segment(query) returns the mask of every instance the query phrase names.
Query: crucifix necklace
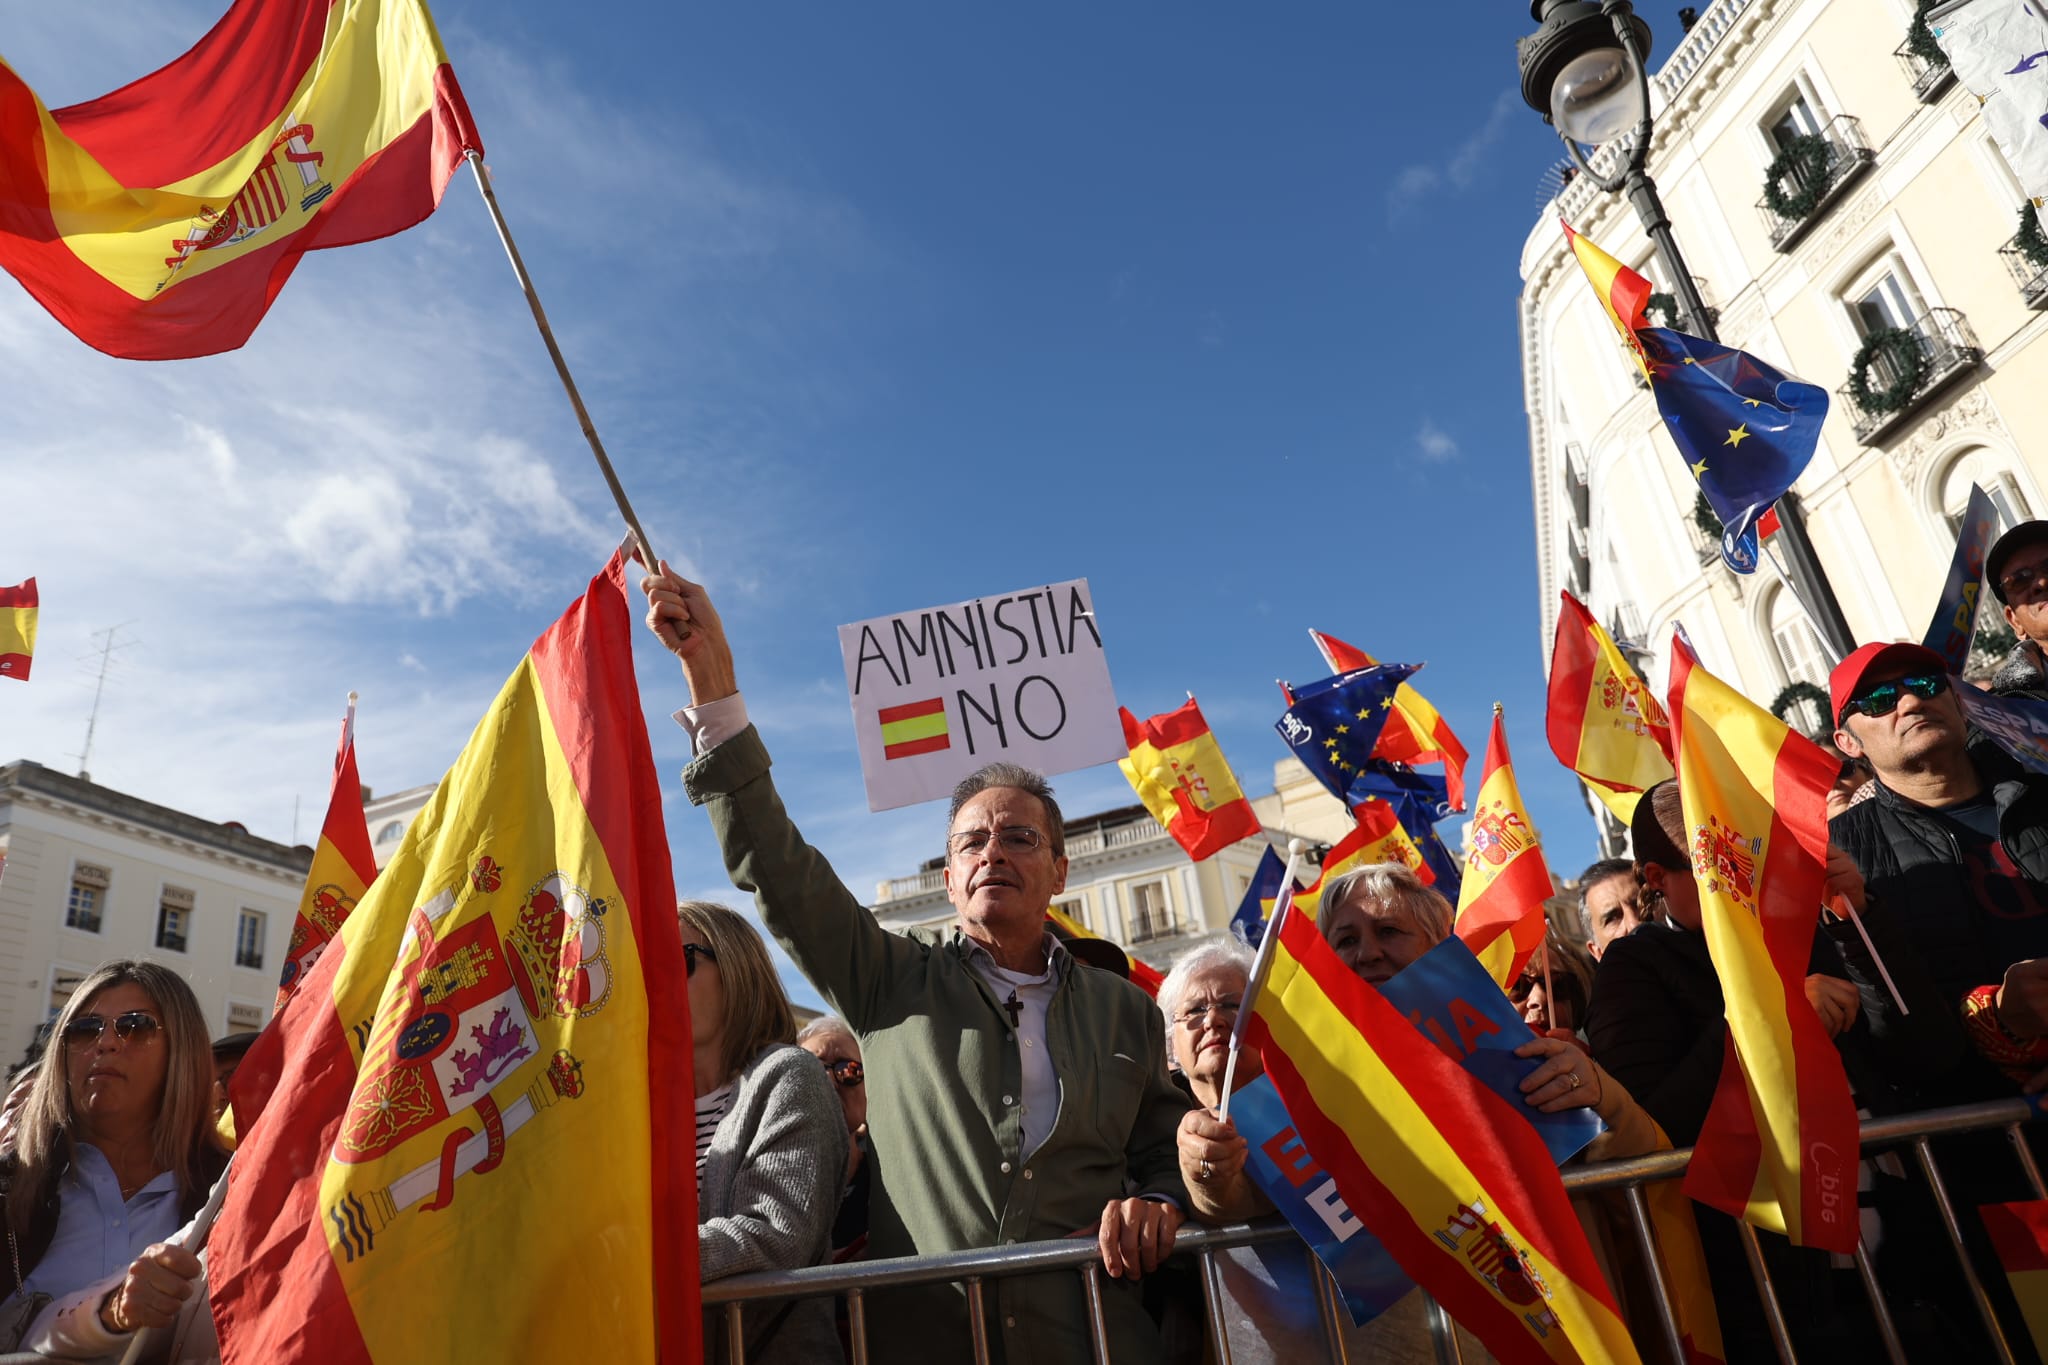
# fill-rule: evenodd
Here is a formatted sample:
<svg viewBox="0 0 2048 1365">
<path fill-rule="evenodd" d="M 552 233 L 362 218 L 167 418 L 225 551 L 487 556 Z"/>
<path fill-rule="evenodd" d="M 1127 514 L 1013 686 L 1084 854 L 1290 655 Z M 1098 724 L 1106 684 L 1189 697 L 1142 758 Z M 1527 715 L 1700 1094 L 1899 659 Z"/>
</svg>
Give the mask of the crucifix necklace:
<svg viewBox="0 0 2048 1365">
<path fill-rule="evenodd" d="M 1014 987 L 1002 1007 L 1009 1015 L 1013 1032 L 1020 1027 L 1023 1005 Z"/>
</svg>

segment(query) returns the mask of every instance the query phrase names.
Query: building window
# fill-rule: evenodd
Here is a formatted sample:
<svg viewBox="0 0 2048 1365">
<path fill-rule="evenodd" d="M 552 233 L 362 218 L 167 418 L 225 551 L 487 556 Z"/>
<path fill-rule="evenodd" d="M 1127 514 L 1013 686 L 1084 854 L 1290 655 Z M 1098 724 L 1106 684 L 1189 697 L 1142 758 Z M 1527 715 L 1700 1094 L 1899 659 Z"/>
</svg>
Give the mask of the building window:
<svg viewBox="0 0 2048 1365">
<path fill-rule="evenodd" d="M 45 1024 L 55 1020 L 64 1006 L 86 975 L 84 971 L 57 966 L 53 968 Z"/>
<path fill-rule="evenodd" d="M 1791 593 L 1780 589 L 1773 593 L 1767 611 L 1773 651 L 1788 686 L 1805 682 L 1826 692 L 1830 669 L 1816 631 Z M 1818 705 L 1809 698 L 1794 702 L 1782 718 L 1800 733 L 1810 735 L 1830 731 L 1833 727 L 1823 705 Z"/>
<path fill-rule="evenodd" d="M 181 953 L 187 951 L 191 919 L 194 905 L 194 892 L 167 885 L 162 890 L 155 940 L 155 945 L 160 948 Z"/>
<path fill-rule="evenodd" d="M 1093 927 L 1089 922 L 1085 907 L 1084 897 L 1075 896 L 1060 899 L 1053 902 L 1053 908 L 1069 918 L 1075 923 L 1093 931 Z"/>
<path fill-rule="evenodd" d="M 1799 138 L 1821 135 L 1825 123 L 1804 90 L 1792 95 L 1764 125 L 1766 138 L 1774 152 L 1782 152 Z"/>
<path fill-rule="evenodd" d="M 1992 505 L 2000 533 L 2032 518 L 2029 501 L 2019 487 L 2012 472 L 2000 464 L 1989 450 L 1978 446 L 1956 459 L 1943 476 L 1940 488 L 1942 521 L 1951 537 L 1959 533 L 1973 484 L 1982 487 Z"/>
<path fill-rule="evenodd" d="M 229 1000 L 226 1009 L 226 1033 L 235 1033 L 261 1030 L 268 1021 L 268 1010 L 261 1005 Z"/>
<path fill-rule="evenodd" d="M 106 867 L 79 862 L 74 868 L 71 887 L 68 895 L 65 922 L 66 927 L 92 933 L 100 933 L 105 896 L 110 883 L 110 871 Z"/>
<path fill-rule="evenodd" d="M 1131 901 L 1129 942 L 1139 943 L 1168 936 L 1174 932 L 1173 916 L 1163 882 L 1154 881 L 1136 884 L 1130 888 Z"/>
<path fill-rule="evenodd" d="M 243 907 L 238 914 L 235 961 L 237 966 L 260 969 L 263 965 L 265 934 L 267 916 L 262 912 Z"/>
<path fill-rule="evenodd" d="M 1927 309 L 1906 275 L 1901 263 L 1892 257 L 1878 276 L 1850 301 L 1849 306 L 1859 336 L 1866 336 L 1888 329 L 1913 330 Z"/>
<path fill-rule="evenodd" d="M 392 820 L 380 829 L 374 841 L 378 845 L 394 842 L 402 836 L 406 827 L 406 822 L 402 820 Z"/>
</svg>

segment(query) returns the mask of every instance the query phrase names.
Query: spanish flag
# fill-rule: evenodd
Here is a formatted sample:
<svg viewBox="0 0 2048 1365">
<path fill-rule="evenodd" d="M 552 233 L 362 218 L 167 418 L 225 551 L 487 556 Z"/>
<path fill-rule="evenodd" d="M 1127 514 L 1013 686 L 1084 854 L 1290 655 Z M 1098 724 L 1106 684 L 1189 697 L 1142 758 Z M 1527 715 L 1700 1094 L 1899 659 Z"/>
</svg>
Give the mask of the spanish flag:
<svg viewBox="0 0 2048 1365">
<path fill-rule="evenodd" d="M 1639 1359 L 1551 1158 L 1525 1116 L 1423 1037 L 1385 998 L 1346 969 L 1307 916 L 1287 914 L 1279 919 L 1269 974 L 1251 1005 L 1249 1032 L 1309 1154 L 1334 1178 L 1341 1201 L 1380 1239 L 1401 1267 L 1506 1365 L 1539 1362 L 1635 1362 Z"/>
<path fill-rule="evenodd" d="M 1564 591 L 1555 631 L 1549 682 L 1547 737 L 1557 759 L 1578 775 L 1625 827 L 1629 821 L 1642 792 L 1673 775 L 1670 719 L 1649 688 L 1621 654 L 1609 635 L 1577 598 Z"/>
<path fill-rule="evenodd" d="M 1130 756 L 1117 764 L 1145 806 L 1194 860 L 1200 861 L 1242 839 L 1258 837 L 1262 827 L 1215 740 L 1193 697 L 1175 711 L 1140 721 L 1127 708 L 1118 708 Z"/>
<path fill-rule="evenodd" d="M 1828 836 L 1824 799 L 1839 766 L 1820 749 L 1698 665 L 1682 636 L 1674 637 L 1670 705 L 1676 743 L 1678 781 L 1707 942 L 1726 1000 L 1729 1040 L 1720 1080 L 1684 1183 L 1687 1194 L 1712 1207 L 1784 1234 L 1794 1243 L 1849 1254 L 1859 1236 L 1856 1188 L 1859 1133 L 1855 1107 L 1840 1057 L 1803 990 L 1818 907 L 1823 903 Z"/>
<path fill-rule="evenodd" d="M 1646 306 L 1653 289 L 1649 280 L 1621 263 L 1561 220 L 1564 232 L 1578 262 L 1592 285 L 1610 321 L 1617 329 L 1646 378 L 1652 375 L 1639 333 L 1648 326 Z"/>
<path fill-rule="evenodd" d="M 275 1008 L 281 1009 L 300 979 L 308 971 L 376 877 L 377 870 L 367 827 L 353 741 L 355 694 L 351 693 L 337 753 L 329 805 L 284 958 Z"/>
<path fill-rule="evenodd" d="M 482 147 L 423 0 L 236 0 L 228 12 L 190 51 L 163 68 L 96 100 L 51 112 L 11 67 L 0 61 L 0 264 L 79 339 L 111 356 L 175 360 L 233 349 L 245 343 L 306 251 L 370 241 L 411 227 L 433 211 L 465 153 Z"/>
<path fill-rule="evenodd" d="M 1986 1231 L 2005 1271 L 2036 1350 L 2048 1356 L 2048 1201 L 2036 1200 L 2022 1202 L 1986 1205 L 1979 1208 Z"/>
<path fill-rule="evenodd" d="M 1514 982 L 1542 942 L 1547 926 L 1544 903 L 1554 892 L 1538 837 L 1515 783 L 1500 707 L 1496 705 L 1477 802 L 1473 813 L 1454 929 L 1504 989 Z"/>
<path fill-rule="evenodd" d="M 624 565 L 618 555 L 524 657 L 374 885 L 242 1063 L 269 1104 L 251 1116 L 236 1095 L 242 1140 L 225 1204 L 209 1238 L 212 1305 L 227 1365 L 494 1360 L 695 1361 L 701 1353 L 692 1148 L 690 1013 L 661 800 L 634 676 Z"/>
<path fill-rule="evenodd" d="M 1073 938 L 1095 940 L 1110 944 L 1123 953 L 1128 964 L 1128 979 L 1155 1000 L 1163 979 L 1162 974 L 1118 944 L 1091 931 L 1078 920 L 1055 907 L 1048 907 L 1047 917 Z"/>
<path fill-rule="evenodd" d="M 1413 765 L 1443 763 L 1448 796 L 1453 810 L 1463 811 L 1466 807 L 1463 772 L 1470 755 L 1435 707 L 1409 684 L 1403 683 L 1395 690 L 1393 714 L 1377 740 L 1372 756 Z M 1311 629 L 1310 635 L 1332 671 L 1339 674 L 1377 666 L 1373 656 L 1325 633 Z"/>
<path fill-rule="evenodd" d="M 1313 919 L 1317 914 L 1325 885 L 1340 874 L 1362 866 L 1384 863 L 1398 863 L 1407 867 L 1426 885 L 1434 882 L 1434 874 L 1425 863 L 1419 848 L 1401 825 L 1391 803 L 1374 797 L 1354 808 L 1355 827 L 1325 854 L 1316 882 L 1308 887 L 1297 889 L 1292 900 L 1293 907 Z M 1278 894 L 1265 900 L 1264 911 L 1270 920 Z"/>
<path fill-rule="evenodd" d="M 36 580 L 32 577 L 21 584 L 0 589 L 0 676 L 25 681 L 29 679 L 38 625 L 39 601 Z"/>
</svg>

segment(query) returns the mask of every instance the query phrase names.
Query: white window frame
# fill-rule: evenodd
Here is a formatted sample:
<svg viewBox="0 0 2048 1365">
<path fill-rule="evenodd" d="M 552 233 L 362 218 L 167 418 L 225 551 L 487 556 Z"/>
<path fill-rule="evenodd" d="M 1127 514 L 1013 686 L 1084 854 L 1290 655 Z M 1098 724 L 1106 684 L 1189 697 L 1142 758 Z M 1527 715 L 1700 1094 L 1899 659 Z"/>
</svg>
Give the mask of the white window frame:
<svg viewBox="0 0 2048 1365">
<path fill-rule="evenodd" d="M 1131 944 L 1155 941 L 1172 936 L 1180 930 L 1170 886 L 1170 878 L 1162 872 L 1159 876 L 1132 881 L 1126 885 L 1129 907 L 1127 918 L 1129 932 L 1125 942 Z M 1159 904 L 1155 916 L 1146 916 L 1141 907 L 1141 894 L 1148 889 L 1156 890 Z M 1139 933 L 1141 924 L 1151 932 Z"/>
<path fill-rule="evenodd" d="M 104 930 L 111 890 L 113 867 L 75 858 L 67 885 L 64 927 L 69 931 L 100 936 Z M 99 886 L 86 888 L 96 891 L 95 927 L 87 929 L 73 923 L 74 899 L 81 886 L 80 868 L 92 869 L 102 875 Z"/>
<path fill-rule="evenodd" d="M 268 912 L 252 907 L 240 906 L 237 913 L 234 959 L 237 967 L 259 971 L 263 969 L 267 954 Z M 244 926 L 253 918 L 256 926 L 253 963 L 244 961 Z"/>
<path fill-rule="evenodd" d="M 189 953 L 192 945 L 192 926 L 196 916 L 196 890 L 162 882 L 158 899 L 158 913 L 151 946 L 162 951 Z M 183 928 L 176 936 L 182 940 L 183 947 L 172 947 L 164 941 L 170 930 L 170 920 L 173 915 L 181 916 Z"/>
</svg>

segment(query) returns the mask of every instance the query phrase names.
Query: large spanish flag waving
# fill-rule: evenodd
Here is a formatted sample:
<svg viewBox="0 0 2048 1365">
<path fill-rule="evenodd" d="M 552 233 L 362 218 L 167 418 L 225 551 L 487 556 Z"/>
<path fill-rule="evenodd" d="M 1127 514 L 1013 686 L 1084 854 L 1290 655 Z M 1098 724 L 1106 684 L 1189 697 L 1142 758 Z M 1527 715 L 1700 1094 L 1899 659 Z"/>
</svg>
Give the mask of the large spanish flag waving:
<svg viewBox="0 0 2048 1365">
<path fill-rule="evenodd" d="M 1854 1102 L 1839 1055 L 1803 990 L 1824 887 L 1828 838 L 1824 799 L 1839 766 L 1816 746 L 1699 666 L 1682 636 L 1674 636 L 1669 704 L 1677 745 L 1677 773 L 1705 936 L 1725 997 L 1730 1038 L 1717 1089 L 1685 1180 L 1685 1191 L 1704 1204 L 1785 1234 L 1793 1243 L 1851 1253 L 1858 1236 L 1856 1187 L 1859 1134 Z"/>
<path fill-rule="evenodd" d="M 282 968 L 276 1006 L 280 1009 L 377 876 L 377 871 L 366 821 L 354 747 L 355 694 L 351 692 L 337 753 L 329 805 L 309 871 Z"/>
<path fill-rule="evenodd" d="M 1516 980 L 1543 940 L 1547 928 L 1544 903 L 1554 892 L 1538 837 L 1515 783 L 1500 707 L 1496 704 L 1480 787 L 1474 810 L 1454 929 L 1504 989 Z"/>
<path fill-rule="evenodd" d="M 1202 861 L 1241 839 L 1257 837 L 1263 827 L 1223 755 L 1192 695 L 1179 709 L 1141 721 L 1126 708 L 1118 708 L 1130 757 L 1118 761 L 1119 767 L 1145 806 L 1194 860 Z"/>
<path fill-rule="evenodd" d="M 1559 761 L 1578 775 L 1624 826 L 1629 822 L 1642 792 L 1674 775 L 1670 723 L 1664 709 L 1590 612 L 1570 592 L 1564 592 L 1556 625 L 1549 683 L 1546 737 Z"/>
<path fill-rule="evenodd" d="M 0 264 L 81 341 L 112 355 L 140 359 L 179 359 L 232 349 L 245 343 L 306 250 L 365 242 L 410 227 L 432 212 L 465 151 L 482 147 L 423 0 L 240 0 L 189 52 L 154 73 L 90 102 L 50 112 L 7 63 L 0 61 Z"/>
<path fill-rule="evenodd" d="M 1549 1153 L 1525 1117 L 1424 1036 L 1379 993 L 1347 970 L 1307 916 L 1281 914 L 1268 976 L 1252 1003 L 1251 1036 L 1309 1154 L 1335 1179 L 1338 1193 L 1407 1272 L 1502 1362 L 1633 1362 L 1639 1359 Z"/>
<path fill-rule="evenodd" d="M 632 666 L 623 563 L 619 556 L 531 648 L 371 889 L 243 1063 L 235 1094 L 241 1142 L 225 1204 L 209 1240 L 212 1305 L 227 1365 L 494 1360 L 695 1361 L 701 1352 L 693 1179 L 689 1009 L 661 803 Z"/>
<path fill-rule="evenodd" d="M 36 580 L 32 577 L 18 585 L 0 588 L 0 676 L 25 681 L 29 679 L 38 626 L 39 600 Z"/>
<path fill-rule="evenodd" d="M 1567 240 L 1610 320 L 1620 334 L 1646 377 L 1651 373 L 1639 334 L 1647 325 L 1646 306 L 1654 287 L 1647 278 L 1622 264 L 1596 244 L 1581 236 L 1567 223 L 1562 223 Z"/>
<path fill-rule="evenodd" d="M 1470 755 L 1436 708 L 1409 684 L 1403 683 L 1395 690 L 1393 712 L 1376 741 L 1372 756 L 1415 765 L 1440 762 L 1444 765 L 1447 794 L 1454 811 L 1466 809 L 1464 769 Z M 1333 673 L 1346 673 L 1378 665 L 1373 656 L 1331 635 L 1312 629 L 1310 635 Z"/>
</svg>

